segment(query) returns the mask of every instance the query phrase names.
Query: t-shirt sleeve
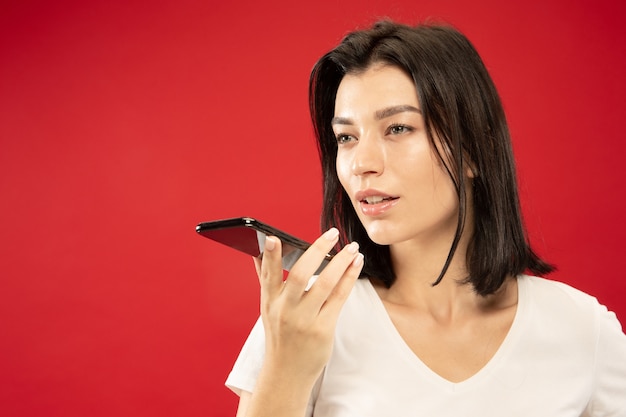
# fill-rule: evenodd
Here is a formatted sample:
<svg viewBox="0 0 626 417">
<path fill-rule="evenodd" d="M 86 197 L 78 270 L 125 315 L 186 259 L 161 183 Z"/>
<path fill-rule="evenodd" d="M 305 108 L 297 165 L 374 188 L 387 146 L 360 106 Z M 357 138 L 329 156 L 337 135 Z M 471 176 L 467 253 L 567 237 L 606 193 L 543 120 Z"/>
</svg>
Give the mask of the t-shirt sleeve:
<svg viewBox="0 0 626 417">
<path fill-rule="evenodd" d="M 261 317 L 259 317 L 242 348 L 238 357 L 225 383 L 227 387 L 240 396 L 242 391 L 253 392 L 259 374 L 262 366 L 265 354 L 265 335 Z M 320 377 L 314 386 L 306 410 L 305 417 L 309 417 L 313 415 L 314 406 L 321 384 L 323 377 Z"/>
<path fill-rule="evenodd" d="M 261 318 L 259 318 L 250 333 L 226 381 L 225 385 L 238 395 L 241 395 L 241 391 L 245 391 L 252 392 L 256 383 L 263 361 L 265 353 L 265 336 Z"/>
<path fill-rule="evenodd" d="M 605 306 L 601 306 L 598 315 L 598 342 L 596 351 L 595 376 L 593 394 L 588 409 L 589 415 L 596 417 L 626 417 L 626 337 L 615 314 L 607 310 Z"/>
</svg>

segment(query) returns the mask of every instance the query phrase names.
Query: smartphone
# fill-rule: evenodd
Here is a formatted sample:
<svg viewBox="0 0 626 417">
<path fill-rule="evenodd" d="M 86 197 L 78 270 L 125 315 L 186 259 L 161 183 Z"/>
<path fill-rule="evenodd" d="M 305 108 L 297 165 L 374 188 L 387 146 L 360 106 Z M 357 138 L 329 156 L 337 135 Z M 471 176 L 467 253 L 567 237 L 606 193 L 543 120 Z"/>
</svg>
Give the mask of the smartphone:
<svg viewBox="0 0 626 417">
<path fill-rule="evenodd" d="M 199 223 L 196 227 L 196 232 L 205 237 L 230 247 L 254 257 L 263 257 L 266 236 L 274 236 L 280 239 L 282 244 L 282 264 L 284 270 L 289 271 L 304 252 L 310 247 L 309 243 L 262 222 L 250 217 L 240 217 Z M 332 254 L 327 254 L 315 275 L 320 272 L 332 258 Z"/>
</svg>

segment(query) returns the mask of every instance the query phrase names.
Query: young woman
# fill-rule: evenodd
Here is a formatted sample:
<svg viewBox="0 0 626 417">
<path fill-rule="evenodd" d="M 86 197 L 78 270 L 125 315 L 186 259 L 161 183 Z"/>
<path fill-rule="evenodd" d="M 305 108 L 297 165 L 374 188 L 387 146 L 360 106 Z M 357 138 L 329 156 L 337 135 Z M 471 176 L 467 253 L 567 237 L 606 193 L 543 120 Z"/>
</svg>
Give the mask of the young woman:
<svg viewBox="0 0 626 417">
<path fill-rule="evenodd" d="M 616 317 L 592 297 L 563 284 L 532 276 L 545 274 L 553 269 L 530 249 L 522 224 L 509 134 L 499 96 L 477 52 L 463 35 L 448 27 L 420 26 L 414 28 L 382 21 L 370 29 L 352 33 L 315 65 L 310 82 L 311 112 L 320 150 L 324 179 L 323 226 L 328 229 L 299 260 L 283 284 L 280 240 L 269 237 L 263 261 L 255 260 L 261 286 L 261 318 L 250 335 L 226 384 L 241 395 L 238 416 L 550 416 L 626 416 L 626 338 Z M 307 284 L 327 252 L 336 247 L 342 248 L 308 291 Z"/>
</svg>

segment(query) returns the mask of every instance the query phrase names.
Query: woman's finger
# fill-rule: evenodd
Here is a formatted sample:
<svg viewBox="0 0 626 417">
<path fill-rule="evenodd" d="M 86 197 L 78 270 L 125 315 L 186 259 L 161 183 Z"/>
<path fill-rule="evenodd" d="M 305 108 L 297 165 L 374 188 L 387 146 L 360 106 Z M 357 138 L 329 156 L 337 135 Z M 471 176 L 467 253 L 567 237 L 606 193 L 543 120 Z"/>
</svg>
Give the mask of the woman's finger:
<svg viewBox="0 0 626 417">
<path fill-rule="evenodd" d="M 338 241 L 339 231 L 335 228 L 331 228 L 319 237 L 303 254 L 293 266 L 287 279 L 284 290 L 293 301 L 299 300 L 304 294 L 310 279 L 315 273 L 326 256 L 333 248 Z"/>
<path fill-rule="evenodd" d="M 356 275 L 360 272 L 360 262 L 362 262 L 362 254 L 359 253 L 359 246 L 356 242 L 352 242 L 341 250 L 323 270 L 315 283 L 307 293 L 306 301 L 312 308 L 321 309 L 322 305 L 328 303 L 330 295 L 335 292 L 337 287 L 347 274 L 347 280 L 350 280 L 356 267 L 358 267 Z"/>
<path fill-rule="evenodd" d="M 359 277 L 364 264 L 364 259 L 363 254 L 358 253 L 345 271 L 343 275 L 336 284 L 331 292 L 328 296 L 320 311 L 320 317 L 335 321 L 340 311 L 351 292 L 355 283 Z"/>
<path fill-rule="evenodd" d="M 264 252 L 260 261 L 260 268 L 257 266 L 259 261 L 255 261 L 259 272 L 259 280 L 261 288 L 262 297 L 271 299 L 281 291 L 283 285 L 282 254 L 282 250 L 281 241 L 277 238 L 273 236 L 268 236 L 265 240 Z"/>
</svg>

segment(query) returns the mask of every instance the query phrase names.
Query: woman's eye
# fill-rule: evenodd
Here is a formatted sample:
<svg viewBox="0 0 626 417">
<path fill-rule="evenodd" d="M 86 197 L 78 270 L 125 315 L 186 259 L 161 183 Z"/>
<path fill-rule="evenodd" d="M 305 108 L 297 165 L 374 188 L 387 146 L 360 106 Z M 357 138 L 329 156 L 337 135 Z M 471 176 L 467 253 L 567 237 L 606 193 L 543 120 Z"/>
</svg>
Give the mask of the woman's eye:
<svg viewBox="0 0 626 417">
<path fill-rule="evenodd" d="M 339 145 L 347 143 L 353 140 L 353 136 L 345 134 L 337 134 L 336 136 L 336 140 Z"/>
<path fill-rule="evenodd" d="M 411 128 L 405 125 L 393 125 L 389 127 L 388 132 L 393 135 L 396 135 L 404 133 L 411 131 Z"/>
</svg>

